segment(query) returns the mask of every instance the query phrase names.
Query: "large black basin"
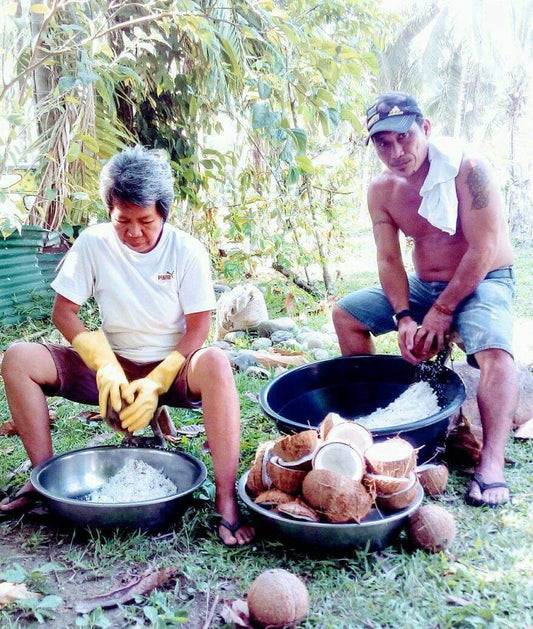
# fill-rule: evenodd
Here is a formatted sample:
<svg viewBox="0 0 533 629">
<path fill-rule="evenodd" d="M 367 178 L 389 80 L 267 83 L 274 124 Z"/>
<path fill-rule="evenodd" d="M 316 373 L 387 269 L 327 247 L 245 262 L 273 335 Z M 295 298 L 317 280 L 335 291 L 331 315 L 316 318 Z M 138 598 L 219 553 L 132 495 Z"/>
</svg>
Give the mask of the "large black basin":
<svg viewBox="0 0 533 629">
<path fill-rule="evenodd" d="M 432 386 L 438 398 L 441 409 L 438 413 L 414 422 L 397 426 L 372 429 L 372 433 L 377 440 L 399 435 L 408 440 L 414 447 L 421 448 L 418 457 L 419 462 L 425 462 L 432 458 L 445 437 L 450 418 L 463 402 L 466 394 L 463 381 L 456 373 L 446 367 L 434 368 L 412 366 L 398 356 L 374 355 L 370 356 L 342 357 L 311 363 L 284 373 L 269 382 L 261 391 L 260 404 L 265 414 L 276 422 L 279 429 L 284 432 L 297 432 L 318 426 L 327 413 L 335 412 L 348 419 L 356 419 L 386 406 L 399 396 L 411 384 L 420 380 L 427 380 Z"/>
</svg>

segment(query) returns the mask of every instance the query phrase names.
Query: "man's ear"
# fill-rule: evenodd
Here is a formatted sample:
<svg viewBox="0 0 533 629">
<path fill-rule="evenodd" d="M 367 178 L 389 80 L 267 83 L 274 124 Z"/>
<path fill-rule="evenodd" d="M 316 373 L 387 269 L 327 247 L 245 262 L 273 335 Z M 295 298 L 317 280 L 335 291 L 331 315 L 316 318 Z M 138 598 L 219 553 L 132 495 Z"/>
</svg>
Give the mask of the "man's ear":
<svg viewBox="0 0 533 629">
<path fill-rule="evenodd" d="M 423 124 L 423 128 L 425 136 L 428 140 L 431 134 L 431 123 L 429 119 L 425 118 Z"/>
</svg>

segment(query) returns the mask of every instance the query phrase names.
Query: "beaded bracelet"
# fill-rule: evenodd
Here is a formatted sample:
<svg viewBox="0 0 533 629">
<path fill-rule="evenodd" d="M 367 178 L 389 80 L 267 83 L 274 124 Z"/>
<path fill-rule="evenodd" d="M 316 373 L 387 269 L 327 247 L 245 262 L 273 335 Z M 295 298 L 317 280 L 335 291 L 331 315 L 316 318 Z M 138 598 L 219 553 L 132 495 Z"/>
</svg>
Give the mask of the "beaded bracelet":
<svg viewBox="0 0 533 629">
<path fill-rule="evenodd" d="M 438 312 L 443 314 L 449 316 L 453 315 L 453 310 L 436 302 L 432 304 L 434 309 L 435 308 Z"/>
</svg>

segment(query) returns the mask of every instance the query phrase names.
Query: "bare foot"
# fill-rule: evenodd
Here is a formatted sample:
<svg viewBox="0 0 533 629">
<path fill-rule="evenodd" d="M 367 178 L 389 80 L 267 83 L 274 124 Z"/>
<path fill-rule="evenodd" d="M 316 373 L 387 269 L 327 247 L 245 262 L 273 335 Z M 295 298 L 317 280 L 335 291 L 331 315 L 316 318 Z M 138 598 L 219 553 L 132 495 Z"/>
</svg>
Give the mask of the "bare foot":
<svg viewBox="0 0 533 629">
<path fill-rule="evenodd" d="M 26 510 L 34 504 L 39 495 L 29 480 L 14 496 L 9 496 L 3 499 L 0 503 L 0 511 L 8 513 L 22 511 Z"/>
<path fill-rule="evenodd" d="M 254 529 L 246 524 L 239 524 L 241 516 L 234 496 L 229 500 L 216 499 L 216 507 L 217 513 L 221 516 L 222 520 L 218 528 L 218 534 L 223 543 L 228 546 L 242 545 L 251 542 L 254 536 Z"/>
</svg>

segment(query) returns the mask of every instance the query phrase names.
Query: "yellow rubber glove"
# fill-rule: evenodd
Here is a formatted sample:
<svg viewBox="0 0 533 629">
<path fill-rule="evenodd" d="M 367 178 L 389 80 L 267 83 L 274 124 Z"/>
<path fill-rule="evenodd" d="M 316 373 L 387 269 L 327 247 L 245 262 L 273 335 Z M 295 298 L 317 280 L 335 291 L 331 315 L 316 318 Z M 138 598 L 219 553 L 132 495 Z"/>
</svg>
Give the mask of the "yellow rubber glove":
<svg viewBox="0 0 533 629">
<path fill-rule="evenodd" d="M 120 413 L 122 428 L 132 433 L 145 427 L 150 423 L 158 406 L 159 396 L 168 391 L 174 381 L 179 370 L 185 361 L 184 357 L 179 351 L 174 351 L 145 377 L 134 381 L 122 389 L 122 395 L 127 405 Z"/>
<path fill-rule="evenodd" d="M 121 387 L 128 384 L 125 374 L 108 342 L 104 333 L 101 329 L 96 331 L 83 331 L 72 340 L 72 345 L 87 366 L 96 372 L 96 381 L 99 394 L 99 410 L 102 417 L 106 416 L 108 401 L 117 413 L 122 409 Z"/>
</svg>

